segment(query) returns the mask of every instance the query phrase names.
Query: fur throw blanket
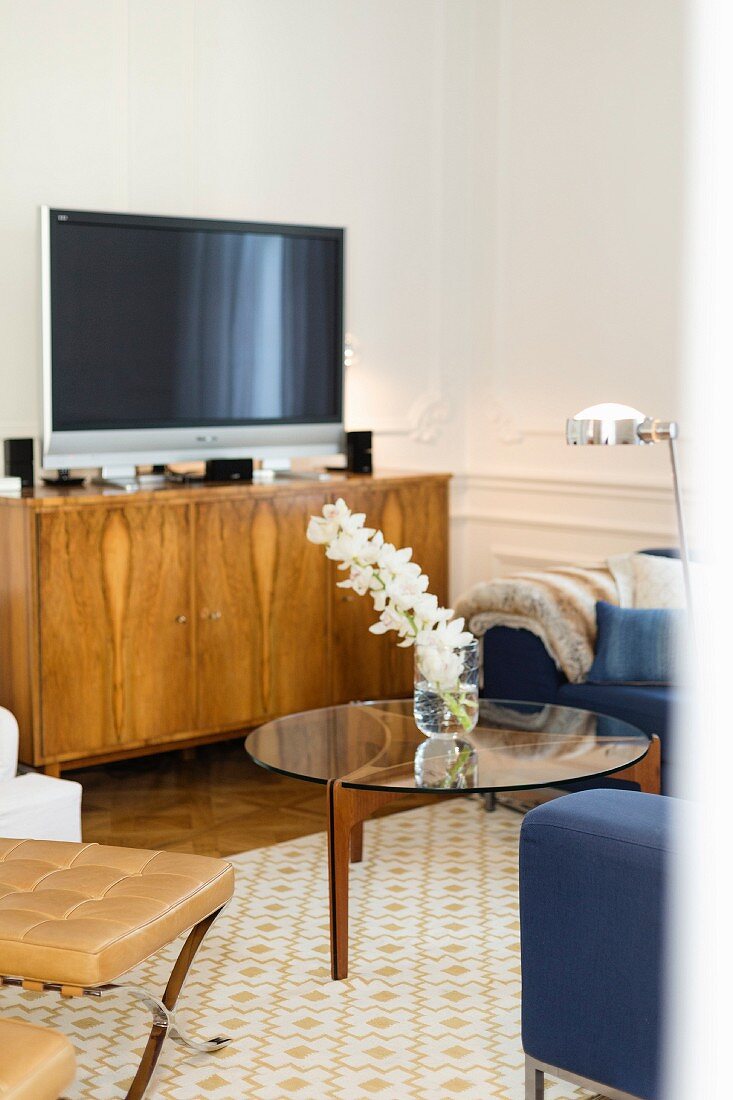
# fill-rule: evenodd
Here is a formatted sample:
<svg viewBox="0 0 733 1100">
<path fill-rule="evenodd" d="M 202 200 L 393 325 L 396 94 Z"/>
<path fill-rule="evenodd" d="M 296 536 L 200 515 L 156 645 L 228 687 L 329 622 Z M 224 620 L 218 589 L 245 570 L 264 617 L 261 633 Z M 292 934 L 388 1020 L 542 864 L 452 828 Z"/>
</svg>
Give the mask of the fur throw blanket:
<svg viewBox="0 0 733 1100">
<path fill-rule="evenodd" d="M 593 661 L 596 632 L 595 603 L 599 600 L 619 604 L 619 593 L 614 577 L 608 568 L 562 567 L 539 572 L 521 572 L 506 578 L 478 583 L 460 598 L 456 606 L 456 615 L 464 618 L 470 629 L 478 638 L 495 625 L 528 630 L 540 638 L 557 665 L 570 682 L 577 683 L 584 679 Z"/>
</svg>

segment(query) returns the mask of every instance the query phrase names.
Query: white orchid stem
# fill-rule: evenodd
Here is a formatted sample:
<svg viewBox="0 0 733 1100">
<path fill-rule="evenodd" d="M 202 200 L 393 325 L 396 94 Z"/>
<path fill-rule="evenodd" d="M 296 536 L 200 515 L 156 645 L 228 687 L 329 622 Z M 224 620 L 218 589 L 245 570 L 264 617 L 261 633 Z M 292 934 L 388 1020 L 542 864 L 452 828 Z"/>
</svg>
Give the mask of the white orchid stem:
<svg viewBox="0 0 733 1100">
<path fill-rule="evenodd" d="M 457 783 L 467 765 L 470 761 L 471 755 L 471 751 L 470 747 L 465 747 L 461 749 L 457 758 L 453 765 L 448 770 L 444 780 L 438 787 L 444 789 L 452 789 Z"/>
<path fill-rule="evenodd" d="M 460 692 L 460 699 L 456 697 L 457 693 L 447 692 L 438 690 L 437 694 L 441 697 L 452 714 L 460 723 L 464 730 L 468 732 L 472 730 L 473 724 L 465 705 L 465 693 Z M 379 584 L 382 590 L 386 589 L 386 584 L 378 570 L 355 558 L 355 563 L 359 568 L 370 569 L 372 576 Z M 413 639 L 417 637 L 418 631 L 414 616 L 408 612 L 396 609 L 401 616 L 409 623 Z"/>
<path fill-rule="evenodd" d="M 458 719 L 465 731 L 470 732 L 473 727 L 473 724 L 465 706 L 456 698 L 453 692 L 440 693 L 450 712 Z"/>
<path fill-rule="evenodd" d="M 365 527 L 365 514 L 351 512 L 343 499 L 324 505 L 321 516 L 311 516 L 306 535 L 310 541 L 326 547 L 327 556 L 340 564 L 339 569 L 349 569 L 349 577 L 339 587 L 352 588 L 360 595 L 371 594 L 379 619 L 369 628 L 375 635 L 395 631 L 399 636 L 403 647 L 411 646 L 424 636 L 443 654 L 443 670 L 450 669 L 442 678 L 443 683 L 454 683 L 455 657 L 450 655 L 472 638 L 470 633 L 462 633 L 463 618 L 455 619 L 453 611 L 439 606 L 436 597 L 426 592 L 429 580 L 411 560 L 411 548 L 397 549 L 385 541 L 382 533 Z M 456 686 L 449 690 L 438 687 L 421 668 L 426 681 L 465 730 L 470 731 L 473 726 L 458 674 L 455 678 Z M 430 666 L 430 670 L 440 684 L 441 676 Z"/>
</svg>

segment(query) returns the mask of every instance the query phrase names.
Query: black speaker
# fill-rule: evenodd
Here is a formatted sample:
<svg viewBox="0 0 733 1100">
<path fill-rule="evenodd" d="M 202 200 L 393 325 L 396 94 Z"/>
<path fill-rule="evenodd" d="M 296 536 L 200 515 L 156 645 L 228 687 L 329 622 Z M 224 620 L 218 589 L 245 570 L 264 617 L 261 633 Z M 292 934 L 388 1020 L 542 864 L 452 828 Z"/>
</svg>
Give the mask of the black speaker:
<svg viewBox="0 0 733 1100">
<path fill-rule="evenodd" d="M 23 487 L 34 486 L 34 441 L 31 437 L 24 439 L 5 439 L 4 447 L 5 476 L 21 477 Z"/>
<path fill-rule="evenodd" d="M 227 481 L 252 481 L 253 475 L 253 460 L 249 458 L 240 458 L 236 459 L 213 459 L 206 462 L 205 480 L 218 482 Z"/>
<path fill-rule="evenodd" d="M 354 473 L 368 474 L 372 473 L 372 431 L 353 431 L 346 434 L 347 471 Z"/>
</svg>

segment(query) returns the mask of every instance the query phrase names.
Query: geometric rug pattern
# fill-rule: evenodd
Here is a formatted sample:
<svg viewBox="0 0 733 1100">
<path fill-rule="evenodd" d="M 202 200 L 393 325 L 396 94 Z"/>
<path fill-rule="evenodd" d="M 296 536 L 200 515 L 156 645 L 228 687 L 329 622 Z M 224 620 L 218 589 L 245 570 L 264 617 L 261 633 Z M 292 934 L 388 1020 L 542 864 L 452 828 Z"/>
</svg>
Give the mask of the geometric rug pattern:
<svg viewBox="0 0 733 1100">
<path fill-rule="evenodd" d="M 462 798 L 366 822 L 364 862 L 351 868 L 350 978 L 331 983 L 329 972 L 326 842 L 322 833 L 232 857 L 237 877 L 236 897 L 203 943 L 181 998 L 181 1019 L 193 1036 L 231 1035 L 233 1044 L 211 1055 L 193 1054 L 168 1041 L 149 1096 L 167 1100 L 454 1100 L 519 1100 L 523 1095 L 523 1058 L 521 1049 L 517 848 L 521 816 L 502 807 L 488 814 L 477 800 Z M 80 1069 L 70 1097 L 109 1100 L 123 1096 L 148 1030 L 148 1017 L 123 995 L 62 1000 L 53 995 L 24 993 L 7 988 L 2 993 L 2 1013 L 64 1030 L 76 1048 Z M 177 944 L 131 973 L 129 981 L 161 992 L 177 951 Z M 577 1100 L 590 1094 L 550 1080 L 545 1100 Z"/>
</svg>

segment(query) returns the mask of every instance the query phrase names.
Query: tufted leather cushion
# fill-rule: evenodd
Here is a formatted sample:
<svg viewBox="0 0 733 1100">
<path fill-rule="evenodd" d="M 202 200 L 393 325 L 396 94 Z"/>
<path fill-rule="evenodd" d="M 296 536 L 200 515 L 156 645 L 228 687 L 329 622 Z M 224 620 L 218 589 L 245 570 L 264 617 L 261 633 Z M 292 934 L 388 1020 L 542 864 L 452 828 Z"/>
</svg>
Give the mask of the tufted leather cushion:
<svg viewBox="0 0 733 1100">
<path fill-rule="evenodd" d="M 73 1048 L 65 1036 L 54 1030 L 39 1027 L 14 1019 L 1 1019 L 0 1024 L 0 1096 L 1 1100 L 56 1100 L 74 1080 L 76 1064 Z"/>
<path fill-rule="evenodd" d="M 227 902 L 233 893 L 234 875 L 230 863 L 202 856 L 87 844 L 0 839 L 0 974 L 74 986 L 94 986 L 111 982 Z"/>
</svg>

